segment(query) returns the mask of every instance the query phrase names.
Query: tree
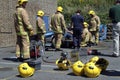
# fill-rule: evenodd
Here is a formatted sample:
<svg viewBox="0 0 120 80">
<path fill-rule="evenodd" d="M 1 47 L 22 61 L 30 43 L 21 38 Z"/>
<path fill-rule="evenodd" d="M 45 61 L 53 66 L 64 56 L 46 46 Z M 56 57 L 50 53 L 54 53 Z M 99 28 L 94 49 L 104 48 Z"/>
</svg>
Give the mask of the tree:
<svg viewBox="0 0 120 80">
<path fill-rule="evenodd" d="M 81 9 L 82 13 L 82 14 L 85 18 L 86 22 L 88 19 L 88 11 L 92 9 L 93 10 L 97 13 L 98 16 L 100 16 L 101 20 L 102 23 L 107 24 L 109 21 L 108 16 L 108 12 L 109 8 L 113 5 L 114 1 L 115 0 L 58 0 L 58 5 L 63 7 L 64 11 L 63 13 L 65 16 L 66 22 L 69 23 L 70 23 L 70 18 L 77 9 Z"/>
</svg>

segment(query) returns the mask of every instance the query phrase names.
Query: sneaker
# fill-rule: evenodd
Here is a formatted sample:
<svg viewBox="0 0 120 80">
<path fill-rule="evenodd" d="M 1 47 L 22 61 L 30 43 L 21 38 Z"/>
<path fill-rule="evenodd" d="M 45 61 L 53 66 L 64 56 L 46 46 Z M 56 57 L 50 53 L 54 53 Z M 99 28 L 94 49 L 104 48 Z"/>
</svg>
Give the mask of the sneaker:
<svg viewBox="0 0 120 80">
<path fill-rule="evenodd" d="M 113 54 L 112 53 L 112 57 L 119 57 L 119 55 Z"/>
<path fill-rule="evenodd" d="M 55 51 L 64 51 L 58 48 L 56 48 Z"/>
</svg>

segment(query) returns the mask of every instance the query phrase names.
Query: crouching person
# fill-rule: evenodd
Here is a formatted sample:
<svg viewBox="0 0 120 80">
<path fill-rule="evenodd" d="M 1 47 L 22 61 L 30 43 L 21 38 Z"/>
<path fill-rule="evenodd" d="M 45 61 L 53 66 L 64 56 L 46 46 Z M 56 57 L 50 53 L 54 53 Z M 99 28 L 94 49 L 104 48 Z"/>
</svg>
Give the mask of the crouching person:
<svg viewBox="0 0 120 80">
<path fill-rule="evenodd" d="M 91 42 L 92 44 L 91 35 L 91 34 L 88 29 L 89 24 L 86 22 L 82 23 L 84 24 L 83 33 L 82 34 L 82 38 L 81 47 L 84 47 L 90 45 Z"/>
</svg>

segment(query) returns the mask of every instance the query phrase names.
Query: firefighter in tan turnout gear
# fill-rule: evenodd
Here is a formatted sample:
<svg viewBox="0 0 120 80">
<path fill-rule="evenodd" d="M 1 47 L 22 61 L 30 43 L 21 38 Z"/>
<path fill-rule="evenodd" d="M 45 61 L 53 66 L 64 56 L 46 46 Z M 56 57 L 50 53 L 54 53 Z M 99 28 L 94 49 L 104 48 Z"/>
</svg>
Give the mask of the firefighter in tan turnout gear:
<svg viewBox="0 0 120 80">
<path fill-rule="evenodd" d="M 55 45 L 56 51 L 61 51 L 60 46 L 61 46 L 61 42 L 63 35 L 63 34 L 65 30 L 68 31 L 66 27 L 64 17 L 62 13 L 63 12 L 63 8 L 60 6 L 58 7 L 57 8 L 57 12 L 56 10 L 55 14 L 52 15 L 51 20 L 51 29 L 54 31 L 55 35 Z"/>
<path fill-rule="evenodd" d="M 95 11 L 91 10 L 90 10 L 88 14 L 89 14 L 91 18 L 90 19 L 90 31 L 92 35 L 92 38 L 94 41 L 95 45 L 97 45 L 99 41 L 99 28 L 101 21 L 100 23 L 100 18 L 96 15 Z M 95 39 L 96 40 L 94 40 L 94 39 Z"/>
<path fill-rule="evenodd" d="M 39 40 L 43 43 L 44 46 L 44 35 L 46 32 L 45 24 L 43 20 L 44 12 L 41 10 L 39 10 L 37 14 L 37 21 L 36 19 L 37 31 L 36 29 Z"/>
<path fill-rule="evenodd" d="M 89 45 L 91 41 L 92 43 L 91 38 L 91 34 L 88 29 L 89 25 L 87 22 L 82 23 L 84 24 L 83 33 L 82 34 L 82 38 L 81 47 L 84 47 L 88 45 L 88 43 Z"/>
<path fill-rule="evenodd" d="M 31 24 L 30 23 L 27 11 L 25 9 L 26 5 L 28 1 L 29 0 L 18 0 L 18 5 L 16 6 L 16 10 L 14 16 L 14 20 L 17 37 L 16 46 L 16 56 L 18 60 L 23 60 L 21 61 L 26 60 L 28 60 L 30 57 L 30 52 L 29 48 L 30 46 L 29 35 L 33 35 L 33 29 Z"/>
</svg>

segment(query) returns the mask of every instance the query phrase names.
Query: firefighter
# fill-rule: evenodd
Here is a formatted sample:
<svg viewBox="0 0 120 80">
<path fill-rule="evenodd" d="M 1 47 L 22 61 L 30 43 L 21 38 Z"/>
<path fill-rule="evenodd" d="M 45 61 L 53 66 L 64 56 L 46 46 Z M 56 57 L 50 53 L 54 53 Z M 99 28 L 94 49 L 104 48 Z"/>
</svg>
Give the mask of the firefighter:
<svg viewBox="0 0 120 80">
<path fill-rule="evenodd" d="M 23 60 L 21 61 L 26 60 L 28 60 L 30 57 L 30 50 L 29 49 L 30 45 L 29 36 L 32 35 L 33 35 L 34 31 L 33 33 L 33 28 L 31 24 L 30 23 L 29 19 L 28 14 L 25 8 L 28 1 L 29 0 L 18 0 L 18 5 L 16 6 L 16 10 L 14 16 L 14 21 L 17 38 L 16 45 L 16 54 L 17 60 Z"/>
<path fill-rule="evenodd" d="M 81 46 L 84 47 L 89 45 L 90 43 L 91 41 L 92 43 L 91 38 L 91 34 L 88 29 L 89 25 L 87 22 L 82 23 L 84 24 L 83 28 L 82 39 Z"/>
<path fill-rule="evenodd" d="M 37 14 L 37 21 L 36 19 L 37 31 L 36 29 L 39 40 L 43 43 L 44 46 L 44 35 L 46 32 L 45 24 L 43 19 L 44 13 L 42 10 L 39 10 Z"/>
<path fill-rule="evenodd" d="M 90 10 L 88 14 L 89 14 L 91 18 L 90 19 L 90 31 L 92 35 L 92 39 L 94 40 L 94 44 L 97 45 L 99 41 L 99 27 L 101 22 L 100 21 L 99 15 L 98 17 L 95 12 L 96 11 Z"/>
<path fill-rule="evenodd" d="M 56 10 L 55 14 L 53 14 L 51 18 L 51 23 L 50 21 L 51 25 L 51 29 L 54 31 L 55 37 L 55 50 L 58 51 L 63 51 L 60 49 L 61 45 L 61 41 L 65 30 L 68 31 L 66 27 L 65 20 L 64 19 L 64 15 L 62 14 L 63 10 L 64 9 L 60 6 L 57 7 L 57 12 Z"/>
</svg>

